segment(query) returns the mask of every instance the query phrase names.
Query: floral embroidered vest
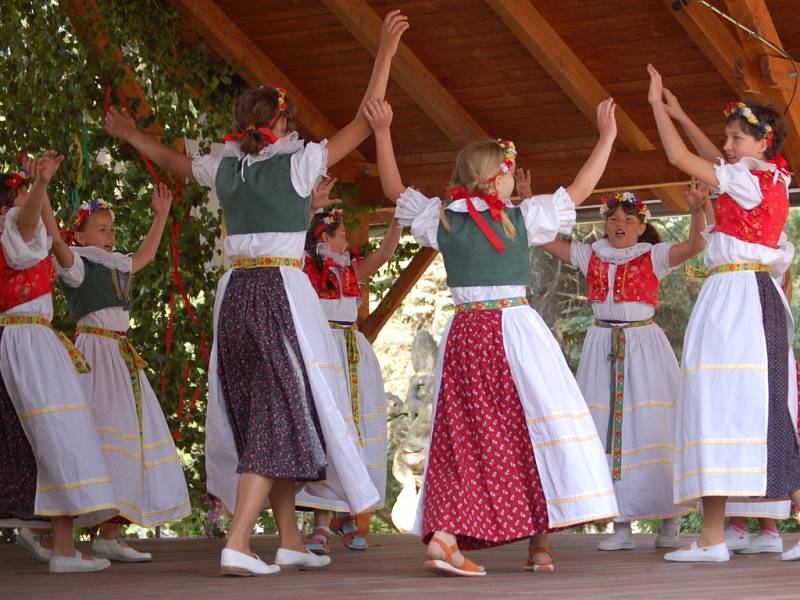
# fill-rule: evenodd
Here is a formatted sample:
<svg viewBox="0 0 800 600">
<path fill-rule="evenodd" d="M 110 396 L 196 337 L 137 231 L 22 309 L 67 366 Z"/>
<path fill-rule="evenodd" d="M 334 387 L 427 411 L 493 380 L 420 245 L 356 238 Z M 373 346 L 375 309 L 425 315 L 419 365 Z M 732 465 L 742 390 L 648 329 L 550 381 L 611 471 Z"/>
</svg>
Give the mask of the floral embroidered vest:
<svg viewBox="0 0 800 600">
<path fill-rule="evenodd" d="M 654 271 L 650 251 L 633 259 L 626 263 L 617 265 L 614 281 L 614 302 L 642 302 L 656 306 L 658 302 L 658 294 L 660 282 Z M 607 299 L 609 291 L 608 278 L 610 263 L 601 260 L 594 252 L 589 262 L 587 276 L 588 300 L 602 302 Z"/>
<path fill-rule="evenodd" d="M 332 300 L 344 297 L 360 297 L 361 293 L 359 283 L 353 266 L 342 267 L 335 264 L 332 258 L 325 259 L 321 271 L 316 263 L 311 257 L 306 256 L 303 268 L 320 299 Z"/>
<path fill-rule="evenodd" d="M 31 267 L 21 270 L 17 270 L 8 265 L 3 251 L 0 246 L 0 313 L 5 312 L 15 307 L 33 300 L 41 296 L 51 293 L 55 272 L 52 260 L 49 256 Z"/>
<path fill-rule="evenodd" d="M 782 233 L 789 214 L 789 201 L 787 188 L 782 177 L 778 177 L 776 182 L 774 172 L 753 170 L 750 172 L 758 178 L 763 197 L 762 202 L 755 208 L 748 210 L 742 207 L 727 193 L 720 194 L 716 202 L 715 213 L 716 222 L 713 231 L 727 234 L 746 242 L 777 248 Z"/>
</svg>

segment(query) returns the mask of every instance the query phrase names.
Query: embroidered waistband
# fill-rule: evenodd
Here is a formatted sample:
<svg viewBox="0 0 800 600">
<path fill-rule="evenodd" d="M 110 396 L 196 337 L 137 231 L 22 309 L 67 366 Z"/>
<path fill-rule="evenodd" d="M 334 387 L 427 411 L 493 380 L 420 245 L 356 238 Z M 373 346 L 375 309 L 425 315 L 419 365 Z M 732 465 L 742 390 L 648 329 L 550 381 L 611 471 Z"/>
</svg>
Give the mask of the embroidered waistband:
<svg viewBox="0 0 800 600">
<path fill-rule="evenodd" d="M 0 315 L 0 327 L 10 326 L 31 325 L 35 325 L 47 327 L 53 331 L 67 351 L 71 361 L 77 372 L 81 374 L 86 374 L 91 372 L 91 368 L 86 360 L 70 339 L 62 332 L 54 328 L 49 320 L 39 315 L 23 314 L 11 314 L 7 315 Z"/>
<path fill-rule="evenodd" d="M 271 268 L 280 267 L 288 267 L 302 269 L 302 263 L 301 259 L 287 257 L 273 256 L 260 256 L 256 257 L 234 256 L 231 259 L 231 265 L 233 269 Z"/>
<path fill-rule="evenodd" d="M 456 312 L 464 312 L 478 310 L 495 310 L 519 306 L 528 305 L 528 301 L 526 297 L 519 297 L 513 298 L 495 300 L 491 300 L 460 304 L 456 305 Z"/>
<path fill-rule="evenodd" d="M 728 263 L 716 266 L 708 270 L 709 276 L 720 273 L 745 272 L 765 272 L 771 270 L 768 266 L 761 263 L 753 262 L 747 262 L 743 263 Z"/>
<path fill-rule="evenodd" d="M 595 326 L 603 328 L 619 328 L 624 329 L 636 327 L 640 327 L 655 324 L 655 320 L 651 318 L 646 320 L 629 322 L 621 322 L 617 323 L 596 319 L 594 323 Z"/>
</svg>

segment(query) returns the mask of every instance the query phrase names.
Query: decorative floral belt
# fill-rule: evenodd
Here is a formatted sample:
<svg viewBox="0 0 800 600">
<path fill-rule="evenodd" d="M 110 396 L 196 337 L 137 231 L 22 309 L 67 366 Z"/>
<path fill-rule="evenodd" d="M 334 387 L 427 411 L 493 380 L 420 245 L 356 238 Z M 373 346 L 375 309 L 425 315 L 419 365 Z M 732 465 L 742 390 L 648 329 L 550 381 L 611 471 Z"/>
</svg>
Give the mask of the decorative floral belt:
<svg viewBox="0 0 800 600">
<path fill-rule="evenodd" d="M 625 375 L 624 370 L 625 348 L 626 342 L 624 329 L 642 327 L 656 323 L 653 319 L 624 323 L 614 323 L 597 319 L 594 325 L 598 327 L 612 329 L 611 336 L 611 348 L 608 358 L 610 362 L 610 414 L 606 444 L 606 453 L 612 455 L 613 462 L 612 469 L 612 480 L 621 480 L 623 408 Z"/>
<path fill-rule="evenodd" d="M 745 272 L 766 272 L 770 270 L 769 266 L 755 262 L 746 262 L 744 263 L 728 263 L 716 266 L 708 270 L 709 276 L 720 273 Z"/>
<path fill-rule="evenodd" d="M 358 370 L 358 366 L 360 359 L 357 336 L 358 328 L 357 324 L 346 325 L 334 322 L 329 322 L 330 327 L 335 330 L 341 330 L 344 335 L 348 360 L 348 378 L 350 387 L 352 416 L 356 432 L 361 441 L 360 422 L 360 391 Z"/>
<path fill-rule="evenodd" d="M 0 327 L 10 326 L 31 325 L 35 325 L 47 327 L 54 332 L 66 349 L 73 364 L 77 372 L 81 374 L 86 374 L 91 372 L 91 368 L 86 360 L 70 339 L 62 332 L 55 329 L 49 320 L 39 315 L 21 314 L 10 314 L 6 315 L 0 315 Z"/>
<path fill-rule="evenodd" d="M 520 306 L 529 304 L 526 297 L 515 297 L 517 298 L 512 298 L 496 300 L 491 300 L 468 303 L 460 304 L 456 305 L 456 312 L 464 312 L 478 310 L 494 310 Z"/>
<path fill-rule="evenodd" d="M 267 268 L 284 267 L 288 267 L 302 269 L 302 263 L 301 259 L 287 257 L 273 256 L 260 256 L 256 257 L 235 256 L 231 257 L 231 268 L 238 269 Z"/>
</svg>

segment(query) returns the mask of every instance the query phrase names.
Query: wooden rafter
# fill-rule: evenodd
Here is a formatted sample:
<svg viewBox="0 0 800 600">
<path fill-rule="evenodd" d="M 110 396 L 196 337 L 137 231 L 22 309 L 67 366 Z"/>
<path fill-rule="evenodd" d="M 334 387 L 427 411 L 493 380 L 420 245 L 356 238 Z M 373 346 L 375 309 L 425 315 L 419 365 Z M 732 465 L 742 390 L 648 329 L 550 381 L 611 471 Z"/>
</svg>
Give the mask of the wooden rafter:
<svg viewBox="0 0 800 600">
<path fill-rule="evenodd" d="M 370 342 L 374 342 L 381 330 L 401 304 L 404 299 L 437 255 L 435 250 L 428 248 L 420 248 L 408 265 L 403 271 L 379 304 L 364 322 L 360 326 L 360 330 Z"/>
<path fill-rule="evenodd" d="M 737 38 L 716 14 L 701 6 L 695 4 L 678 11 L 672 9 L 673 0 L 661 0 L 670 12 L 721 75 L 733 89 L 742 94 L 761 94 L 761 83 L 757 76 L 749 66 L 749 62 L 742 47 Z"/>
<path fill-rule="evenodd" d="M 229 64 L 243 76 L 248 83 L 255 86 L 267 82 L 284 88 L 298 110 L 298 119 L 302 126 L 313 136 L 318 139 L 329 138 L 338 130 L 327 118 L 271 60 L 225 13 L 213 0 L 173 0 L 173 3 L 208 45 L 212 48 Z M 355 182 L 362 176 L 377 176 L 377 167 L 356 150 L 350 155 L 349 160 L 343 161 L 331 171 L 343 181 Z"/>
<path fill-rule="evenodd" d="M 610 95 L 539 11 L 529 1 L 507 0 L 485 0 L 488 4 L 531 54 L 593 125 L 596 121 L 596 106 Z M 628 150 L 645 151 L 656 149 L 654 144 L 621 107 L 617 106 L 618 139 Z M 670 210 L 684 210 L 685 204 L 681 191 L 675 187 L 653 188 L 653 192 Z"/>
<path fill-rule="evenodd" d="M 479 138 L 490 137 L 405 44 L 401 43 L 393 62 L 392 77 L 446 135 L 456 144 L 462 145 Z M 322 0 L 322 2 L 363 46 L 374 55 L 378 52 L 382 20 L 368 4 L 365 0 Z"/>
<path fill-rule="evenodd" d="M 737 32 L 745 54 L 750 63 L 751 70 L 758 72 L 761 83 L 762 99 L 781 108 L 789 105 L 796 80 L 789 74 L 792 66 L 790 62 L 773 56 L 775 52 L 742 30 L 737 28 Z M 757 32 L 763 37 L 782 49 L 783 47 L 768 8 L 764 0 L 726 0 L 726 4 L 731 15 L 746 26 Z M 788 136 L 783 152 L 795 172 L 800 168 L 800 102 L 793 102 L 784 118 L 788 131 Z"/>
</svg>

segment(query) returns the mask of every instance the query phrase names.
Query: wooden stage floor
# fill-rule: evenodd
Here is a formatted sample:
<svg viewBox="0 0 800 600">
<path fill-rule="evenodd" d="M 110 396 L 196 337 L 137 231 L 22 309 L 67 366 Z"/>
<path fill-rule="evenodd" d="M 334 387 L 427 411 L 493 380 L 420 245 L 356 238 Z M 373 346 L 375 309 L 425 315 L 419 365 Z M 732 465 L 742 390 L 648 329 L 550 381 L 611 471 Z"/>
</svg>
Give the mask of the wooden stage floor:
<svg viewBox="0 0 800 600">
<path fill-rule="evenodd" d="M 662 560 L 663 551 L 652 549 L 653 536 L 637 535 L 638 551 L 600 552 L 594 549 L 599 535 L 559 534 L 553 537 L 557 568 L 554 574 L 529 573 L 521 571 L 526 545 L 521 543 L 469 554 L 486 566 L 490 573 L 482 578 L 444 578 L 423 571 L 424 549 L 416 537 L 405 535 L 370 535 L 370 550 L 365 553 L 350 552 L 337 544 L 333 551 L 333 564 L 326 571 L 282 573 L 264 578 L 224 578 L 217 575 L 221 540 L 143 540 L 136 543 L 136 548 L 154 553 L 154 561 L 149 564 L 113 564 L 111 568 L 99 574 L 49 575 L 46 564 L 35 562 L 25 549 L 12 545 L 0 545 L 0 599 L 134 600 L 283 599 L 326 600 L 333 598 L 360 598 L 418 600 L 484 598 L 490 600 L 502 598 L 604 598 L 625 599 L 689 598 L 800 598 L 800 562 L 782 564 L 778 555 L 738 556 L 723 564 L 670 564 Z M 254 537 L 253 549 L 271 563 L 277 544 L 276 537 Z M 798 541 L 798 535 L 785 536 L 786 548 Z"/>
</svg>

